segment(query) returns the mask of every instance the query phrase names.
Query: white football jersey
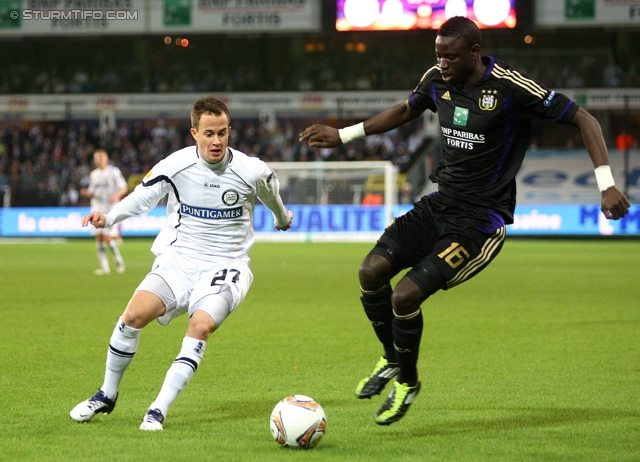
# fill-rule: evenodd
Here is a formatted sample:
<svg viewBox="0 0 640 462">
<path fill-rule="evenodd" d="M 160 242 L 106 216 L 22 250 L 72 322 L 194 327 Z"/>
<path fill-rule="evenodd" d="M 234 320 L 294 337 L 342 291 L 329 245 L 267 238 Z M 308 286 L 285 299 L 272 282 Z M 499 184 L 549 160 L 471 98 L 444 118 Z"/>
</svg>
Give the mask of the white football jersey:
<svg viewBox="0 0 640 462">
<path fill-rule="evenodd" d="M 275 173 L 262 161 L 229 147 L 222 162 L 208 165 L 198 154 L 196 146 L 190 146 L 172 154 L 154 166 L 132 193 L 117 205 L 107 216 L 108 227 L 129 217 L 143 213 L 156 206 L 163 197 L 168 196 L 167 214 L 170 223 L 158 236 L 152 250 L 159 254 L 163 246 L 170 245 L 177 251 L 202 259 L 217 260 L 221 258 L 238 259 L 249 262 L 248 253 L 254 242 L 253 217 L 256 196 L 273 212 L 275 225 L 284 226 L 289 222 L 288 213 L 279 195 L 279 184 Z"/>
<path fill-rule="evenodd" d="M 116 166 L 109 165 L 104 169 L 94 169 L 90 174 L 90 184 L 87 190 L 92 193 L 91 202 L 91 209 L 105 214 L 111 211 L 115 204 L 109 199 L 122 188 L 128 186 L 120 170 Z"/>
</svg>

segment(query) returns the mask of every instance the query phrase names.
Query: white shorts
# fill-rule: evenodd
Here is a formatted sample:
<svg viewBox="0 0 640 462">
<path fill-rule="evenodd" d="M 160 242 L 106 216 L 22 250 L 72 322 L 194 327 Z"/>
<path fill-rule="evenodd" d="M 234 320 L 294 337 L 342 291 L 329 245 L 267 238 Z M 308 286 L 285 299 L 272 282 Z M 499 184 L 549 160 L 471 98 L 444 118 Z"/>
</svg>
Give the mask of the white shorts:
<svg viewBox="0 0 640 462">
<path fill-rule="evenodd" d="M 217 294 L 228 287 L 232 297 L 232 301 L 229 312 L 235 310 L 245 298 L 253 281 L 253 275 L 248 265 L 240 261 L 222 259 L 218 262 L 205 261 L 177 252 L 173 248 L 168 248 L 159 256 L 155 259 L 150 274 L 154 274 L 162 278 L 173 292 L 176 302 L 174 306 L 167 306 L 167 312 L 157 320 L 165 326 L 173 319 L 187 312 L 193 314 L 191 308 L 200 300 L 207 296 Z M 138 289 L 147 290 L 144 279 Z"/>
<path fill-rule="evenodd" d="M 117 237 L 118 233 L 117 234 L 118 228 L 117 230 L 118 225 L 114 225 L 114 226 L 102 228 L 93 228 L 92 231 L 92 235 L 95 236 L 101 235 L 113 238 Z"/>
</svg>

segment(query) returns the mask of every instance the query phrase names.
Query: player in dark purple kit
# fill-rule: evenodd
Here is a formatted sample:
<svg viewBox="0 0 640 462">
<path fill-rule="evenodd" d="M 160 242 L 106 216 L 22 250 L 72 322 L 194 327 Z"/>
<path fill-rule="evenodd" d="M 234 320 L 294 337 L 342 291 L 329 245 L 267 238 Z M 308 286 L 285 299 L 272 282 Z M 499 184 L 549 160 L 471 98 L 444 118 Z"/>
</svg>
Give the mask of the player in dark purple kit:
<svg viewBox="0 0 640 462">
<path fill-rule="evenodd" d="M 504 242 L 506 225 L 512 223 L 516 200 L 516 177 L 529 143 L 531 118 L 546 119 L 578 127 L 594 167 L 601 198 L 601 209 L 607 219 L 619 219 L 628 212 L 629 201 L 614 184 L 602 131 L 596 119 L 570 99 L 521 74 L 504 62 L 480 54 L 482 36 L 475 23 L 465 17 L 454 17 L 445 22 L 439 30 L 435 43 L 437 64 L 426 72 L 408 99 L 358 124 L 338 130 L 324 125 L 311 125 L 300 134 L 300 140 L 315 148 L 335 147 L 361 137 L 386 132 L 418 117 L 427 109 L 438 113 L 444 142 L 443 155 L 433 174 L 433 180 L 438 183 L 438 192 L 421 198 L 410 212 L 396 220 L 389 226 L 360 266 L 359 275 L 364 309 L 385 352 L 370 375 L 360 381 L 355 390 L 357 398 L 369 398 L 380 393 L 391 379 L 397 375 L 390 395 L 374 417 L 377 424 L 387 425 L 402 418 L 420 390 L 417 364 L 423 321 L 420 305 L 439 289 L 448 289 L 469 279 L 486 267 L 500 251 Z M 411 268 L 392 290 L 390 280 L 405 268 Z"/>
</svg>

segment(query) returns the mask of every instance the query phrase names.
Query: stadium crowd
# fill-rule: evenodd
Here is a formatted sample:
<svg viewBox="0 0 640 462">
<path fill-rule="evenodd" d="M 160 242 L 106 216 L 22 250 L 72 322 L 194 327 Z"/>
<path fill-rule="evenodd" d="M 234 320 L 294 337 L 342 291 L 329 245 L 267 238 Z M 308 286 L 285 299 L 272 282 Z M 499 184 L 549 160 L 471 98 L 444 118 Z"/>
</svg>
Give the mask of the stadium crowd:
<svg viewBox="0 0 640 462">
<path fill-rule="evenodd" d="M 216 92 L 411 90 L 427 68 L 435 61 L 434 50 L 420 46 L 423 35 L 398 36 L 393 42 L 381 35 L 325 40 L 321 37 L 273 37 L 269 42 L 256 37 L 226 39 L 224 47 L 211 47 L 208 37 L 195 38 L 187 49 L 165 44 L 159 38 L 94 40 L 24 40 L 0 49 L 0 58 L 6 64 L 0 68 L 0 94 L 38 94 Z M 99 146 L 107 150 L 113 164 L 121 168 L 125 177 L 146 172 L 153 164 L 175 150 L 193 143 L 188 124 L 182 120 L 119 120 L 116 131 L 101 133 L 97 120 L 57 122 L 34 122 L 6 119 L 0 122 L 0 195 L 4 184 L 11 186 L 12 206 L 74 205 L 84 203 L 78 192 L 84 185 L 92 168 L 91 155 Z M 384 135 L 370 137 L 335 150 L 311 150 L 298 142 L 297 135 L 300 129 L 316 121 L 303 118 L 278 119 L 274 127 L 267 129 L 258 119 L 234 118 L 230 146 L 269 162 L 337 160 L 391 160 L 405 172 L 426 139 L 419 122 Z M 551 88 L 622 87 L 640 87 L 640 59 L 631 57 L 618 63 L 611 49 L 594 47 L 582 53 L 578 45 L 567 42 L 567 48 L 528 48 L 526 53 L 500 36 L 489 37 L 485 52 L 498 56 Z M 533 148 L 580 148 L 583 144 L 578 132 L 556 137 L 550 128 L 538 134 L 534 123 Z M 640 133 L 636 124 L 630 127 L 635 141 Z M 606 140 L 614 147 L 616 132 Z"/>
<path fill-rule="evenodd" d="M 89 174 L 94 167 L 91 155 L 97 148 L 104 148 L 109 154 L 111 163 L 121 169 L 125 178 L 134 180 L 130 187 L 157 162 L 176 150 L 194 144 L 188 121 L 172 119 L 144 119 L 120 120 L 115 130 L 101 133 L 97 120 L 61 122 L 30 122 L 17 120 L 0 120 L 0 203 L 2 203 L 3 185 L 11 186 L 11 206 L 63 206 L 88 205 L 88 200 L 79 194 L 80 190 L 88 185 Z M 399 167 L 400 173 L 405 173 L 427 146 L 428 139 L 421 119 L 382 135 L 375 135 L 332 149 L 312 149 L 298 141 L 299 130 L 318 120 L 305 118 L 278 118 L 270 129 L 257 118 L 234 118 L 231 123 L 230 146 L 267 162 L 389 160 Z M 578 130 L 566 130 L 562 133 L 534 120 L 531 149 L 583 149 L 584 145 Z M 638 148 L 638 127 L 634 125 L 632 133 L 612 133 L 607 142 L 611 149 Z M 436 141 L 433 154 L 437 157 L 439 149 Z"/>
<path fill-rule="evenodd" d="M 215 91 L 222 92 L 277 91 L 357 91 L 394 90 L 411 88 L 424 71 L 426 65 L 385 69 L 375 63 L 362 69 L 342 73 L 327 60 L 308 61 L 293 72 L 282 71 L 278 74 L 267 73 L 267 78 L 261 77 L 260 66 L 254 63 L 233 69 L 225 68 L 220 69 L 205 63 L 186 65 L 182 62 L 169 63 L 158 73 L 146 73 L 137 65 L 130 63 L 111 64 L 101 70 L 88 68 L 80 61 L 64 68 L 43 67 L 35 69 L 33 64 L 14 62 L 0 69 L 0 94 L 63 94 L 94 93 L 155 93 Z M 601 61 L 589 55 L 576 57 L 559 56 L 542 59 L 545 65 L 528 66 L 531 60 L 516 56 L 507 61 L 531 77 L 545 82 L 551 88 L 639 87 L 640 83 L 640 61 L 625 69 L 612 59 Z"/>
<path fill-rule="evenodd" d="M 126 179 L 133 175 L 146 173 L 154 164 L 176 150 L 194 143 L 187 122 L 167 119 L 148 120 L 121 120 L 115 130 L 101 133 L 97 121 L 82 121 L 67 123 L 44 122 L 28 124 L 17 121 L 0 122 L 0 185 L 11 185 L 12 206 L 30 206 L 87 205 L 86 199 L 77 194 L 80 189 L 87 186 L 90 172 L 93 168 L 92 155 L 96 148 L 103 148 L 109 153 L 112 164 L 121 169 Z M 381 136 L 374 136 L 335 150 L 315 150 L 299 143 L 297 133 L 311 122 L 307 119 L 278 119 L 271 131 L 257 119 L 232 119 L 232 131 L 230 135 L 230 146 L 267 162 L 389 160 L 402 168 L 410 162 L 412 155 L 418 153 L 425 140 L 424 131 L 420 121 Z"/>
<path fill-rule="evenodd" d="M 425 38 L 419 35 L 396 36 L 391 42 L 387 36 L 324 39 L 316 37 L 298 38 L 273 37 L 269 42 L 258 38 L 225 38 L 225 46 L 210 47 L 217 39 L 208 37 L 194 37 L 187 48 L 166 45 L 158 38 L 131 40 L 116 38 L 106 41 L 79 40 L 33 41 L 18 42 L 0 50 L 0 57 L 5 65 L 0 68 L 0 94 L 133 93 L 204 92 L 307 91 L 403 90 L 413 88 L 423 72 L 435 62 L 434 50 L 419 46 Z M 635 54 L 618 56 L 614 50 L 595 44 L 576 43 L 573 35 L 558 37 L 551 35 L 523 52 L 521 39 L 486 36 L 485 53 L 496 56 L 550 87 L 557 88 L 640 87 L 640 58 Z M 557 48 L 558 41 L 562 41 L 567 48 Z"/>
</svg>

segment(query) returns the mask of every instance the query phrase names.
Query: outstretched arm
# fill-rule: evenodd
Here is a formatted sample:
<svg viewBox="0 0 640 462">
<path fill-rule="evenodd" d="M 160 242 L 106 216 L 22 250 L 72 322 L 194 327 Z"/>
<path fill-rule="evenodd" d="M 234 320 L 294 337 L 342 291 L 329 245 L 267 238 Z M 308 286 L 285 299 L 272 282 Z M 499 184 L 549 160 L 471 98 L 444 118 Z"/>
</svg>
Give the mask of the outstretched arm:
<svg viewBox="0 0 640 462">
<path fill-rule="evenodd" d="M 81 223 L 82 223 L 82 227 L 86 227 L 87 225 L 92 224 L 96 228 L 104 228 L 106 224 L 106 220 L 105 216 L 101 213 L 96 211 L 92 211 L 89 215 L 83 217 Z"/>
<path fill-rule="evenodd" d="M 377 114 L 361 123 L 353 126 L 344 128 L 339 130 L 329 126 L 316 124 L 308 127 L 300 133 L 299 138 L 301 142 L 307 141 L 312 148 L 333 148 L 358 138 L 373 134 L 384 133 L 416 118 L 425 111 L 411 108 L 407 100 L 389 108 L 382 112 Z"/>
<path fill-rule="evenodd" d="M 260 180 L 256 185 L 258 199 L 272 212 L 274 219 L 274 227 L 280 231 L 287 231 L 291 226 L 293 218 L 293 212 L 285 207 L 279 193 L 279 182 L 274 172 L 264 165 L 264 174 Z"/>
<path fill-rule="evenodd" d="M 277 230 L 281 231 L 285 231 L 289 229 L 290 229 L 292 223 L 293 217 L 293 212 L 290 210 L 287 211 L 287 212 L 289 219 L 288 223 L 286 225 L 282 226 L 275 226 Z"/>
<path fill-rule="evenodd" d="M 134 191 L 124 199 L 116 204 L 112 210 L 106 215 L 94 211 L 82 218 L 82 227 L 86 226 L 90 224 L 97 228 L 102 228 L 115 225 L 129 217 L 136 216 L 146 212 L 155 207 L 161 198 L 166 194 L 161 181 L 151 186 L 147 187 L 139 184 Z"/>
<path fill-rule="evenodd" d="M 606 218 L 616 220 L 627 214 L 630 203 L 626 196 L 615 186 L 611 173 L 606 145 L 603 136 L 600 124 L 592 115 L 582 108 L 578 109 L 571 122 L 580 129 L 587 150 L 594 166 L 599 188 L 601 192 L 601 209 Z"/>
</svg>

